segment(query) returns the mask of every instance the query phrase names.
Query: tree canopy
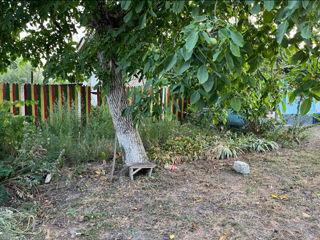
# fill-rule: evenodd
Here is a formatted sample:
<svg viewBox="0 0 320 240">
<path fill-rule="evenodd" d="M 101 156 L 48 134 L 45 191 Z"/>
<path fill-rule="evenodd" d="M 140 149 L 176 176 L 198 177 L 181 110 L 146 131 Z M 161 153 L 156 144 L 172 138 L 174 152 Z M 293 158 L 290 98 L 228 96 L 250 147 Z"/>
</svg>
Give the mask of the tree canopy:
<svg viewBox="0 0 320 240">
<path fill-rule="evenodd" d="M 80 75 L 96 73 L 100 80 L 107 78 L 101 76 L 111 74 L 101 68 L 100 63 L 97 59 L 98 52 L 102 52 L 106 62 L 115 57 L 117 64 L 117 71 L 122 73 L 125 80 L 133 76 L 149 79 L 148 83 L 155 86 L 170 85 L 173 90 L 182 94 L 191 96 L 191 103 L 201 108 L 205 100 L 210 103 L 216 102 L 219 96 L 221 102 L 228 100 L 234 110 L 241 110 L 241 90 L 254 87 L 256 82 L 265 77 L 260 74 L 259 67 L 267 59 L 271 66 L 277 66 L 279 57 L 283 58 L 281 49 L 285 49 L 294 62 L 304 62 L 311 58 L 317 58 L 319 51 L 318 41 L 319 13 L 320 3 L 316 1 L 164 1 L 92 1 L 81 0 L 77 1 L 1 1 L 0 19 L 1 25 L 1 44 L 0 67 L 2 71 L 10 65 L 11 61 L 21 56 L 31 61 L 35 67 L 44 63 L 46 69 L 45 74 L 46 78 L 58 76 L 73 81 L 83 80 Z M 87 40 L 82 51 L 77 51 L 77 43 L 72 41 L 72 37 L 81 27 L 85 27 Z M 21 32 L 27 33 L 26 37 L 21 37 Z"/>
<path fill-rule="evenodd" d="M 281 102 L 281 81 L 278 75 L 261 72 L 261 66 L 268 64 L 271 69 L 280 69 L 280 60 L 287 58 L 293 63 L 303 64 L 312 59 L 318 59 L 319 51 L 319 29 L 320 1 L 288 0 L 204 1 L 153 1 L 149 0 L 137 1 L 76 0 L 72 1 L 36 1 L 0 0 L 0 70 L 4 71 L 16 58 L 21 57 L 30 61 L 35 66 L 43 65 L 45 69 L 44 74 L 46 79 L 58 77 L 72 81 L 82 81 L 84 76 L 90 76 L 93 72 L 99 79 L 101 84 L 109 91 L 124 87 L 116 80 L 120 77 L 123 83 L 133 77 L 147 80 L 146 85 L 155 87 L 170 86 L 172 93 L 190 97 L 192 107 L 200 109 L 207 103 L 214 106 L 218 103 L 221 110 L 232 107 L 233 111 L 240 111 L 246 106 L 253 107 L 250 101 L 262 99 L 270 110 Z M 319 88 L 318 67 L 315 75 L 305 75 L 301 87 L 310 91 L 309 98 L 320 97 Z M 143 110 L 152 100 L 148 94 L 142 94 L 138 103 L 131 107 L 127 113 L 137 109 Z M 78 43 L 73 41 L 73 36 L 81 28 L 85 28 L 86 40 L 79 51 Z M 123 112 L 127 106 L 123 104 L 116 112 Z M 21 33 L 26 33 L 26 37 L 21 37 Z"/>
</svg>

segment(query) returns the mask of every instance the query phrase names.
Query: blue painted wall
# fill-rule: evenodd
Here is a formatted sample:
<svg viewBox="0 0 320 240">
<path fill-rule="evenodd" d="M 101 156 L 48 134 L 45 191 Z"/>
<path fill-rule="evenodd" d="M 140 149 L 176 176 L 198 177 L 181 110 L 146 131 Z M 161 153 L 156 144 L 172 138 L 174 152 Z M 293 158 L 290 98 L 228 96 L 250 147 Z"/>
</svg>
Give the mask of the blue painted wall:
<svg viewBox="0 0 320 240">
<path fill-rule="evenodd" d="M 291 104 L 290 104 L 287 96 L 284 100 L 284 101 L 286 105 L 286 110 L 285 112 L 283 108 L 281 103 L 280 106 L 280 107 L 282 114 L 296 114 L 297 112 L 298 101 L 297 99 Z M 320 102 L 317 102 L 317 104 L 315 100 L 314 100 L 311 107 L 310 112 L 309 110 L 308 114 L 320 113 Z"/>
<path fill-rule="evenodd" d="M 280 106 L 281 112 L 283 115 L 284 121 L 288 123 L 286 124 L 292 125 L 294 121 L 295 116 L 297 112 L 298 101 L 297 99 L 291 104 L 290 104 L 287 96 L 284 100 L 284 101 L 286 105 L 286 110 L 285 112 L 283 108 L 281 103 Z M 299 123 L 304 125 L 307 124 L 312 124 L 316 122 L 316 119 L 311 116 L 313 114 L 320 114 L 320 102 L 316 102 L 315 99 L 312 104 L 311 108 L 307 115 L 302 118 L 299 118 Z"/>
</svg>

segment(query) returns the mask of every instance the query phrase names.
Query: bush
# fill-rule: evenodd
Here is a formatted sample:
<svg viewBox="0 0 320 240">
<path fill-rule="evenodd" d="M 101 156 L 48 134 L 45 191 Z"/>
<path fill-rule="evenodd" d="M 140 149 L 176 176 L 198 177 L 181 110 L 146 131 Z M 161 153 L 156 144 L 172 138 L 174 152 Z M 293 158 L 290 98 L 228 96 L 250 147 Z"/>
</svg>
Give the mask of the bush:
<svg viewBox="0 0 320 240">
<path fill-rule="evenodd" d="M 43 146 L 43 139 L 40 131 L 36 127 L 29 117 L 15 116 L 9 112 L 10 107 L 15 103 L 4 102 L 4 103 L 0 105 L 0 153 L 1 157 L 0 164 L 0 205 L 6 203 L 9 199 L 8 193 L 5 187 L 7 185 L 19 185 L 19 189 L 29 189 L 43 180 L 43 175 L 49 172 L 52 168 L 51 163 L 46 158 L 46 150 Z"/>
<path fill-rule="evenodd" d="M 23 139 L 24 132 L 23 131 L 26 118 L 24 117 L 17 117 L 13 115 L 13 114 L 9 112 L 10 108 L 15 104 L 5 101 L 0 106 L 0 158 L 2 159 L 8 155 L 17 155 L 17 151 Z"/>
</svg>

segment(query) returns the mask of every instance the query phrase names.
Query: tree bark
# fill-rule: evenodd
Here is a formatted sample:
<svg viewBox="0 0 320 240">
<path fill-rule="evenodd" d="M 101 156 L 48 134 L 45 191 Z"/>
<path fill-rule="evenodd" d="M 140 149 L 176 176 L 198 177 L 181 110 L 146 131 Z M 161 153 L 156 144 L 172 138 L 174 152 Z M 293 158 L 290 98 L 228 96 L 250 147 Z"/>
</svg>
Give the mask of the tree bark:
<svg viewBox="0 0 320 240">
<path fill-rule="evenodd" d="M 132 120 L 131 115 L 126 116 L 122 116 L 122 111 L 128 107 L 128 100 L 126 94 L 124 83 L 123 84 L 121 73 L 116 73 L 115 70 L 116 66 L 114 61 L 110 61 L 109 65 L 109 69 L 111 73 L 111 78 L 109 90 L 107 93 L 107 102 L 108 102 L 112 119 L 120 147 L 124 148 L 125 156 L 125 163 L 139 163 L 148 161 L 144 147 L 138 131 L 135 128 Z"/>
</svg>

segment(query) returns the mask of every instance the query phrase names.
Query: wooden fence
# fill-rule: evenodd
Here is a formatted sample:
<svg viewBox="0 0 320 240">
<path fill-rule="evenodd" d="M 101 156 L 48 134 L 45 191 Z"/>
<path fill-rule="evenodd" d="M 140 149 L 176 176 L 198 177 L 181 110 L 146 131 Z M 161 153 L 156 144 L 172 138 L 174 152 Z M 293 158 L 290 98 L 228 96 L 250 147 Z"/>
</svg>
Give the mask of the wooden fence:
<svg viewBox="0 0 320 240">
<path fill-rule="evenodd" d="M 82 119 L 88 121 L 91 109 L 91 88 L 79 85 L 72 84 L 56 85 L 47 85 L 25 84 L 12 84 L 0 83 L 0 105 L 5 100 L 12 102 L 19 101 L 26 101 L 30 100 L 35 102 L 38 104 L 24 105 L 19 104 L 11 106 L 10 112 L 16 115 L 27 116 L 33 116 L 36 121 L 46 121 L 55 110 L 56 107 L 62 107 L 66 105 L 69 107 L 73 106 L 76 111 L 78 112 Z"/>
<path fill-rule="evenodd" d="M 73 107 L 83 121 L 88 122 L 89 120 L 92 106 L 100 105 L 106 102 L 104 95 L 99 87 L 95 92 L 89 86 L 85 86 L 73 84 L 51 85 L 23 84 L 16 84 L 0 83 L 0 104 L 6 100 L 11 102 L 20 101 L 26 101 L 30 100 L 36 102 L 36 104 L 26 105 L 22 105 L 18 104 L 11 107 L 10 112 L 16 115 L 27 116 L 33 116 L 35 121 L 47 121 L 54 112 L 56 107 L 62 107 L 66 105 L 69 107 Z M 152 88 L 149 88 L 150 94 L 157 94 L 159 99 L 155 104 L 161 104 L 168 109 L 172 118 L 180 120 L 184 119 L 184 111 L 186 107 L 185 100 L 175 96 L 171 96 L 168 88 L 161 89 L 154 93 Z M 140 91 L 143 91 L 143 87 L 138 88 L 128 88 L 127 91 L 128 97 L 130 104 L 134 103 Z M 171 99 L 175 100 L 181 111 L 179 111 Z M 162 117 L 168 119 L 168 113 L 164 113 Z M 90 101 L 94 98 L 95 101 Z"/>
</svg>

